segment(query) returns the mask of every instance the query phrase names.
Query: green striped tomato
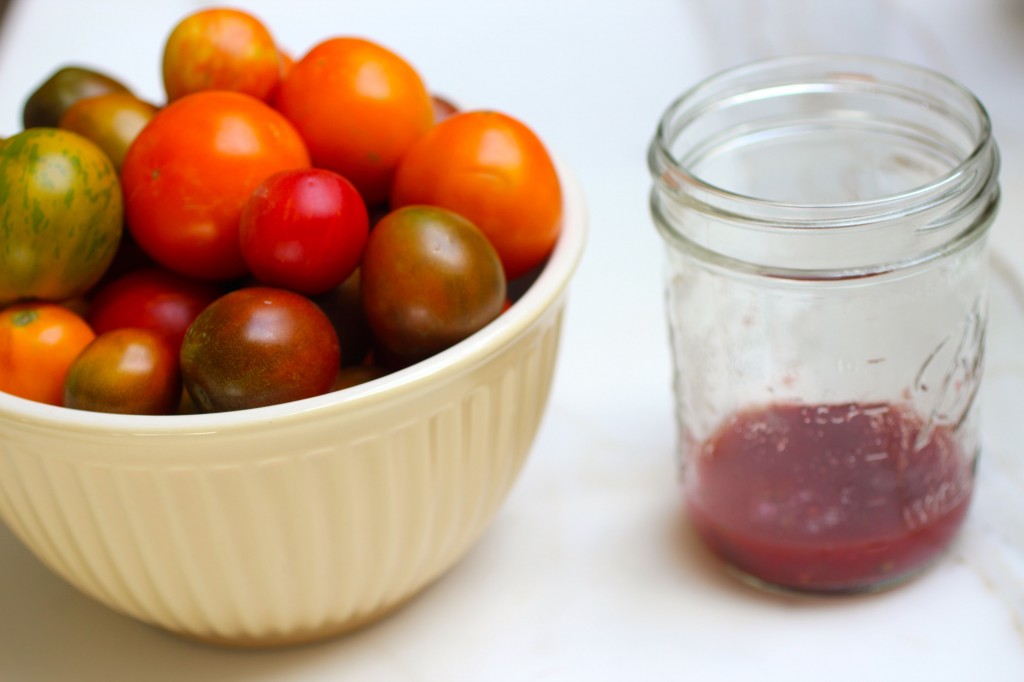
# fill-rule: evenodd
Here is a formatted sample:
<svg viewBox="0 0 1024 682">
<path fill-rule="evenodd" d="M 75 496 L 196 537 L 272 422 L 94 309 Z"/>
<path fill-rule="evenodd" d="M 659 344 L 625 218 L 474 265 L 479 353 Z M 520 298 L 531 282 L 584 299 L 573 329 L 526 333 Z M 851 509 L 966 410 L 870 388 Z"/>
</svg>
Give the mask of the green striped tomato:
<svg viewBox="0 0 1024 682">
<path fill-rule="evenodd" d="M 113 163 L 95 144 L 73 132 L 48 128 L 32 128 L 7 139 L 0 147 L 0 306 L 21 299 L 64 300 L 83 293 L 100 278 L 114 257 L 122 233 L 123 211 L 121 188 Z"/>
</svg>

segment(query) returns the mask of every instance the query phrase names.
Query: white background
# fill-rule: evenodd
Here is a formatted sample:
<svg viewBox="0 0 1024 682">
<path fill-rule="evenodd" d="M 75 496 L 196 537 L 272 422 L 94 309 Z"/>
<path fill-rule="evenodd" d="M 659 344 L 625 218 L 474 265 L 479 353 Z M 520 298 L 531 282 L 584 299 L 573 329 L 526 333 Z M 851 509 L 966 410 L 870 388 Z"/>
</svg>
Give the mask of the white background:
<svg viewBox="0 0 1024 682">
<path fill-rule="evenodd" d="M 800 52 L 851 51 L 902 58 L 939 69 L 964 82 L 988 105 L 1004 155 L 1005 206 L 993 237 L 1004 262 L 1024 268 L 1024 244 L 1018 228 L 1024 187 L 1024 3 L 1017 0 L 705 1 L 697 0 L 430 0 L 268 0 L 236 3 L 262 17 L 281 44 L 297 56 L 326 36 L 363 34 L 409 58 L 432 88 L 465 106 L 500 109 L 527 122 L 575 172 L 587 193 L 591 226 L 589 245 L 571 290 L 561 356 L 549 410 L 522 477 L 486 535 L 462 563 L 400 612 L 356 634 L 310 646 L 277 651 L 233 651 L 188 643 L 122 617 L 82 596 L 47 571 L 0 525 L 0 681 L 219 680 L 698 680 L 1024 680 L 1024 538 L 1006 530 L 1005 515 L 1024 514 L 1019 448 L 1024 436 L 1015 411 L 1024 377 L 1013 346 L 1021 340 L 1012 295 L 995 308 L 986 433 L 991 478 L 1011 486 L 976 505 L 967 531 L 953 552 L 923 578 L 885 595 L 837 600 L 784 598 L 757 593 L 733 581 L 698 545 L 681 518 L 673 458 L 674 432 L 661 292 L 662 247 L 647 215 L 646 147 L 662 110 L 680 92 L 716 70 L 755 58 Z M 203 2 L 127 0 L 14 0 L 0 34 L 0 137 L 18 132 L 23 98 L 63 63 L 89 64 L 123 79 L 145 98 L 162 101 L 159 66 L 163 40 L 176 22 Z"/>
</svg>

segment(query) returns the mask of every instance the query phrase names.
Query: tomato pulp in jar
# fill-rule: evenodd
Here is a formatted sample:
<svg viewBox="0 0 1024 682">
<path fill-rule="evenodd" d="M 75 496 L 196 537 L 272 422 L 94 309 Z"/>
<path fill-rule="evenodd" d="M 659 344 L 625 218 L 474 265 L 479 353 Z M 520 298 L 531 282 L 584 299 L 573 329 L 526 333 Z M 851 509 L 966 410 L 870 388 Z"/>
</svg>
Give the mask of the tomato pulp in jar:
<svg viewBox="0 0 1024 682">
<path fill-rule="evenodd" d="M 972 489 L 968 458 L 961 454 L 949 426 L 928 426 L 918 416 L 892 404 L 847 404 L 806 406 L 791 404 L 756 409 L 734 415 L 703 446 L 694 459 L 693 487 L 688 496 L 691 521 L 709 546 L 741 571 L 778 586 L 811 591 L 853 591 L 900 579 L 919 570 L 947 546 L 966 514 Z"/>
</svg>

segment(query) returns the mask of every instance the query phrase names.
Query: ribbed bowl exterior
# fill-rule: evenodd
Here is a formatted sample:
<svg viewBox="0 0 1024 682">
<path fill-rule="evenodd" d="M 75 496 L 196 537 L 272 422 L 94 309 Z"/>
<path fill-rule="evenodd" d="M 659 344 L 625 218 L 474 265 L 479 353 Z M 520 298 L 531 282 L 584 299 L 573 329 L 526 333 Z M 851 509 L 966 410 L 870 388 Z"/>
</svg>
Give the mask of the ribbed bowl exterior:
<svg viewBox="0 0 1024 682">
<path fill-rule="evenodd" d="M 277 406 L 217 414 L 168 417 L 136 417 L 83 412 L 36 403 L 0 393 L 0 517 L 39 559 L 77 588 L 115 610 L 190 638 L 236 646 L 270 646 L 316 640 L 369 623 L 405 603 L 462 557 L 493 518 L 526 459 L 545 410 L 554 371 L 568 283 L 582 253 L 586 229 L 585 208 L 578 184 L 563 171 L 567 212 L 558 246 L 539 277 L 510 309 L 480 332 L 427 360 L 383 378 L 335 393 Z"/>
<path fill-rule="evenodd" d="M 405 601 L 450 567 L 479 536 L 496 512 L 526 458 L 545 407 L 557 352 L 562 306 L 561 301 L 511 344 L 478 364 L 424 383 L 422 388 L 331 414 L 329 408 L 284 426 L 272 420 L 241 429 L 165 437 L 117 433 L 97 434 L 87 440 L 32 424 L 0 420 L 0 514 L 18 537 L 48 566 L 91 597 L 136 618 L 195 638 L 244 645 L 278 644 L 319 638 L 369 622 Z"/>
</svg>

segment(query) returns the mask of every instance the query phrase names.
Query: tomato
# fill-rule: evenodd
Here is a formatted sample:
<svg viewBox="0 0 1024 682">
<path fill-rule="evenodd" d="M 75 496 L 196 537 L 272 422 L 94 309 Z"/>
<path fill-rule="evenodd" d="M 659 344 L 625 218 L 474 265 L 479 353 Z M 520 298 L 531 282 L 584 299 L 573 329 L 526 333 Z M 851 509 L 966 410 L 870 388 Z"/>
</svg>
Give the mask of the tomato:
<svg viewBox="0 0 1024 682">
<path fill-rule="evenodd" d="M 384 369 L 375 365 L 352 365 L 354 366 L 344 367 L 340 369 L 331 388 L 335 391 L 365 383 L 387 375 L 388 372 Z"/>
<path fill-rule="evenodd" d="M 433 123 L 431 98 L 421 78 L 409 63 L 384 47 L 366 40 L 354 38 L 333 38 L 317 45 L 298 61 L 282 84 L 277 99 L 277 106 L 295 125 L 307 143 L 315 165 L 338 172 L 354 184 L 369 205 L 387 200 L 394 171 L 403 154 Z"/>
<path fill-rule="evenodd" d="M 183 97 L 159 112 L 138 136 L 127 152 L 122 169 L 128 227 L 137 242 L 155 261 L 176 272 L 197 279 L 220 280 L 242 276 L 247 270 L 241 254 L 238 231 L 241 213 L 246 200 L 264 179 L 277 171 L 309 167 L 309 157 L 302 139 L 284 117 L 262 102 L 245 94 L 222 91 L 205 91 Z"/>
<path fill-rule="evenodd" d="M 237 410 L 281 403 L 319 395 L 329 391 L 339 368 L 339 343 L 331 323 L 320 309 L 304 296 L 286 290 L 267 287 L 253 287 L 235 290 L 218 299 L 202 312 L 188 330 L 181 349 L 181 369 L 185 387 L 197 406 L 204 411 Z"/>
<path fill-rule="evenodd" d="M 342 176 L 324 169 L 302 169 L 280 172 L 269 177 L 257 188 L 246 204 L 241 218 L 240 241 L 243 257 L 251 272 L 261 283 L 290 289 L 305 294 L 320 294 L 340 285 L 358 266 L 366 242 L 369 229 L 367 209 L 357 190 Z"/>
<path fill-rule="evenodd" d="M 498 255 L 486 237 L 471 223 L 453 212 L 430 206 L 410 206 L 391 212 L 376 225 L 369 238 L 361 269 L 362 302 L 368 322 L 385 355 L 410 362 L 432 355 L 469 336 L 500 315 L 506 296 L 506 282 Z"/>
<path fill-rule="evenodd" d="M 68 66 L 60 69 L 53 74 L 32 93 L 26 101 L 23 110 L 23 123 L 25 128 L 42 127 L 57 127 L 62 116 L 68 108 L 78 100 L 112 92 L 131 93 L 126 86 L 108 75 L 86 68 L 75 66 Z"/>
<path fill-rule="evenodd" d="M 391 196 L 393 207 L 415 204 L 437 205 L 452 210 L 468 219 L 486 234 L 499 253 L 509 280 L 519 277 L 542 263 L 555 246 L 561 227 L 562 199 L 560 183 L 554 164 L 542 142 L 526 125 L 504 114 L 488 111 L 461 112 L 438 123 L 409 149 L 397 171 Z"/>
<path fill-rule="evenodd" d="M 458 107 L 451 101 L 444 97 L 435 94 L 431 96 L 432 109 L 435 123 L 439 122 L 453 115 L 459 111 Z"/>
<path fill-rule="evenodd" d="M 181 387 L 177 357 L 163 336 L 148 329 L 124 328 L 100 334 L 79 354 L 68 370 L 63 389 L 63 405 L 70 408 L 111 413 L 153 415 L 172 414 L 176 412 L 181 398 Z"/>
<path fill-rule="evenodd" d="M 56 405 L 62 404 L 63 383 L 69 367 L 77 356 L 95 337 L 93 331 L 82 318 L 64 306 L 46 303 L 25 303 L 14 305 L 0 311 L 0 390 L 23 398 Z"/>
<path fill-rule="evenodd" d="M 317 296 L 314 300 L 327 315 L 335 329 L 341 343 L 341 363 L 344 367 L 362 364 L 371 348 L 372 336 L 361 302 L 361 280 L 359 268 L 339 286 L 323 295 Z"/>
<path fill-rule="evenodd" d="M 241 92 L 263 100 L 267 99 L 280 80 L 280 68 L 276 45 L 269 31 L 260 20 L 248 13 L 237 9 L 217 8 L 197 11 L 183 19 L 173 30 L 165 43 L 162 66 L 163 78 L 168 101 L 174 101 L 188 94 L 205 90 L 227 90 Z"/>
<path fill-rule="evenodd" d="M 278 46 L 279 81 L 278 82 L 267 97 L 267 100 L 273 107 L 278 108 L 278 100 L 281 83 L 287 78 L 294 66 L 295 61 L 291 54 Z"/>
<path fill-rule="evenodd" d="M 33 128 L 9 138 L 0 149 L 0 305 L 22 298 L 34 298 L 57 301 L 81 294 L 99 280 L 115 255 L 122 232 L 123 209 L 120 183 L 112 162 L 96 145 L 75 133 L 51 128 Z"/>
<path fill-rule="evenodd" d="M 203 309 L 220 296 L 220 290 L 211 284 L 189 279 L 159 268 L 146 268 L 129 272 L 106 284 L 97 291 L 88 308 L 86 319 L 98 335 L 119 328 L 142 328 L 161 333 L 174 352 L 178 352 L 187 329 Z"/>
<path fill-rule="evenodd" d="M 80 134 L 98 145 L 111 159 L 117 169 L 121 167 L 126 152 L 131 143 L 144 126 L 150 121 L 157 111 L 155 106 L 143 101 L 128 93 L 116 92 L 78 100 L 65 111 L 60 120 L 59 127 Z"/>
</svg>

